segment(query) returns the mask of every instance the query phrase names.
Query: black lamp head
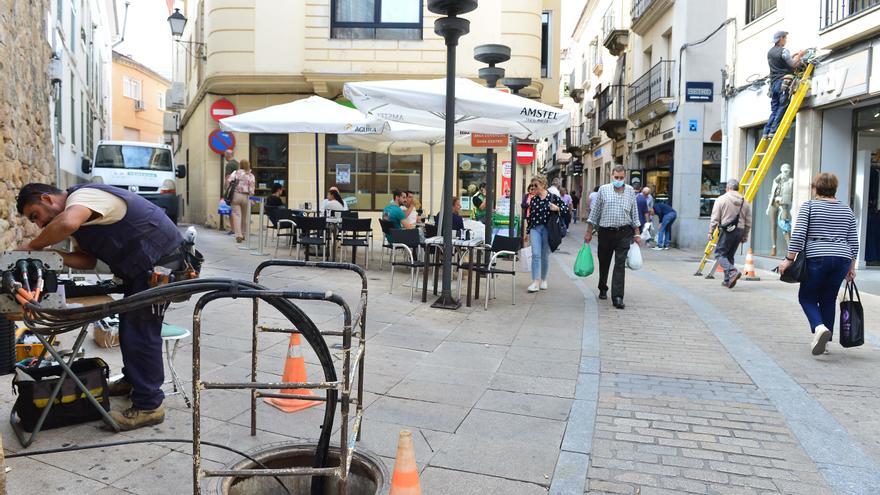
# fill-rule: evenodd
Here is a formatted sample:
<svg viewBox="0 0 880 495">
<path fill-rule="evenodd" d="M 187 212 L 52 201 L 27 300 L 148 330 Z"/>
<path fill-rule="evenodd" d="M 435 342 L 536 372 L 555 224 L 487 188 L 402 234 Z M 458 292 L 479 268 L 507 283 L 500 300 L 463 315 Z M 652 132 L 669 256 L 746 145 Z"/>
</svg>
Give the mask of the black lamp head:
<svg viewBox="0 0 880 495">
<path fill-rule="evenodd" d="M 428 10 L 433 13 L 448 16 L 456 16 L 473 11 L 477 8 L 477 0 L 428 0 Z"/>
</svg>

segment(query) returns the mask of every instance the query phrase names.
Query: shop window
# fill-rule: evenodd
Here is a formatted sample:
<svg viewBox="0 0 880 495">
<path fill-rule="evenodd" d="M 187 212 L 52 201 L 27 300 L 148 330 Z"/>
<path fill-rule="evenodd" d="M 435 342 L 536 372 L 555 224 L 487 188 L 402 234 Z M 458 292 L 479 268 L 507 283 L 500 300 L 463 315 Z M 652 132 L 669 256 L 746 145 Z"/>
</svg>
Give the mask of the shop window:
<svg viewBox="0 0 880 495">
<path fill-rule="evenodd" d="M 706 217 L 711 216 L 712 208 L 717 197 L 724 193 L 721 186 L 720 168 L 721 166 L 721 144 L 704 144 L 703 149 L 702 174 L 700 196 L 700 216 Z"/>
<path fill-rule="evenodd" d="M 468 154 L 460 153 L 457 158 L 458 168 L 457 172 L 458 182 L 458 196 L 461 202 L 462 208 L 464 214 L 469 214 L 472 207 L 472 198 L 479 193 L 479 186 L 487 181 L 487 172 L 488 154 L 484 153 L 472 153 Z"/>
<path fill-rule="evenodd" d="M 271 188 L 274 184 L 281 184 L 285 189 L 285 195 L 281 199 L 291 207 L 299 206 L 287 202 L 288 173 L 289 163 L 288 159 L 289 153 L 289 134 L 250 134 L 249 148 L 250 152 L 249 159 L 255 179 L 255 196 L 270 196 Z"/>
<path fill-rule="evenodd" d="M 394 190 L 411 190 L 418 201 L 421 196 L 422 164 L 422 155 L 394 155 L 359 150 L 356 148 L 339 144 L 336 135 L 326 135 L 325 144 L 326 159 L 325 180 L 328 187 L 336 186 L 351 210 L 380 211 L 392 200 Z"/>
<path fill-rule="evenodd" d="M 672 199 L 673 148 L 662 149 L 664 150 L 650 151 L 642 154 L 640 161 L 644 172 L 644 184 L 651 188 L 655 201 L 663 202 L 672 205 Z"/>
<path fill-rule="evenodd" d="M 751 246 L 755 254 L 766 256 L 785 256 L 791 229 L 791 210 L 793 198 L 794 169 L 792 165 L 794 161 L 794 133 L 790 133 L 783 141 L 764 179 L 761 183 L 752 204 L 752 223 Z M 748 156 L 752 155 L 763 130 L 763 126 L 748 130 Z"/>
<path fill-rule="evenodd" d="M 365 39 L 422 40 L 422 0 L 332 0 L 331 7 L 331 38 L 338 39 Z"/>
<path fill-rule="evenodd" d="M 857 176 L 860 172 L 865 173 L 865 177 L 868 182 L 868 198 L 860 202 L 865 210 L 860 217 L 866 220 L 866 234 L 863 248 L 865 263 L 870 266 L 880 266 L 880 106 L 872 106 L 857 112 L 856 121 L 858 129 L 856 140 L 856 167 L 867 167 L 867 170 L 855 170 L 853 176 Z M 838 191 L 838 198 L 845 197 L 848 191 Z M 863 194 L 857 191 L 857 195 Z"/>
</svg>

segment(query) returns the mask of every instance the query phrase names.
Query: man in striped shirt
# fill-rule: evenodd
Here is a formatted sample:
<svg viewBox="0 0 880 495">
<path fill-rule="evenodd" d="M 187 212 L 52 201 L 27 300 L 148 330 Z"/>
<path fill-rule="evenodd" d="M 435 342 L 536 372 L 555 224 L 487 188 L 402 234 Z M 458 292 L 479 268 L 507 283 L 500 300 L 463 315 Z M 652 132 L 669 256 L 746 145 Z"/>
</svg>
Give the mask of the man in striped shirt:
<svg viewBox="0 0 880 495">
<path fill-rule="evenodd" d="M 616 308 L 624 310 L 625 264 L 630 247 L 633 242 L 640 242 L 640 233 L 641 221 L 639 217 L 635 193 L 632 187 L 625 184 L 626 171 L 623 165 L 616 165 L 612 171 L 612 182 L 600 187 L 595 199 L 592 203 L 584 241 L 590 244 L 594 228 L 598 233 L 599 282 L 599 299 L 607 299 L 607 280 L 612 257 L 614 257 L 614 269 L 612 277 L 612 302 Z"/>
</svg>

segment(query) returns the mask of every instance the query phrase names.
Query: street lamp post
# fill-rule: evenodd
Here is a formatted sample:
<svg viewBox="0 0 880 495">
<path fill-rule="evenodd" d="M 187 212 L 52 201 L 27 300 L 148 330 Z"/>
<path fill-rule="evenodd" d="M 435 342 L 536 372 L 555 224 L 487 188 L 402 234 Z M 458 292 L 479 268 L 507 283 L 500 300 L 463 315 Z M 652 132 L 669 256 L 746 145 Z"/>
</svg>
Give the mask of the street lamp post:
<svg viewBox="0 0 880 495">
<path fill-rule="evenodd" d="M 511 174 L 510 202 L 509 225 L 509 237 L 515 237 L 515 224 L 516 210 L 514 200 L 516 193 L 516 172 L 518 168 L 517 157 L 517 149 L 518 141 L 516 137 L 512 135 L 511 144 L 511 153 L 512 157 Z M 512 94 L 516 95 L 524 88 L 531 84 L 531 78 L 523 78 L 504 78 L 502 83 L 510 89 Z"/>
<path fill-rule="evenodd" d="M 456 16 L 476 10 L 477 0 L 428 0 L 428 10 L 434 13 L 446 16 L 436 19 L 434 29 L 436 33 L 444 38 L 447 50 L 445 129 L 445 140 L 444 144 L 445 154 L 442 218 L 443 251 L 442 280 L 442 288 L 441 295 L 432 307 L 444 309 L 456 309 L 460 307 L 460 302 L 452 297 L 451 289 L 452 229 L 452 215 L 453 179 L 455 99 L 455 65 L 456 49 L 459 38 L 469 32 L 469 20 Z"/>
<path fill-rule="evenodd" d="M 504 77 L 505 70 L 494 65 L 509 61 L 511 52 L 510 47 L 498 44 L 486 44 L 475 47 L 474 52 L 474 57 L 477 61 L 488 64 L 488 67 L 480 68 L 478 72 L 480 78 L 486 81 L 487 87 L 495 88 L 498 80 Z M 493 216 L 495 199 L 496 163 L 493 148 L 487 148 L 487 193 L 485 209 L 486 213 L 484 220 L 485 224 L 485 242 L 491 242 L 493 226 Z"/>
</svg>

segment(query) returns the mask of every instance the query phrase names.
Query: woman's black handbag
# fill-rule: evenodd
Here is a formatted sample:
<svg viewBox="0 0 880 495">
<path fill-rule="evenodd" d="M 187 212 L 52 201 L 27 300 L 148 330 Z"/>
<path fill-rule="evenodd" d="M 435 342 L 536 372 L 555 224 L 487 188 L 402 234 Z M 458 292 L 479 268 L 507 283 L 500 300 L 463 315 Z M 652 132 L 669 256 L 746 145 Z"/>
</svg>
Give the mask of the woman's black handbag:
<svg viewBox="0 0 880 495">
<path fill-rule="evenodd" d="M 548 238 L 548 242 L 551 252 L 555 252 L 562 243 L 564 224 L 563 226 L 561 216 L 556 212 L 551 212 L 549 218 L 547 225 Z"/>
<path fill-rule="evenodd" d="M 857 288 L 854 282 L 847 282 L 844 289 L 844 298 L 840 305 L 840 331 L 839 342 L 841 346 L 847 348 L 860 346 L 864 344 L 864 315 L 859 293 Z"/>
<path fill-rule="evenodd" d="M 233 198 L 236 191 L 239 179 L 233 179 L 227 186 L 225 190 L 223 198 L 227 205 L 232 205 Z"/>
<path fill-rule="evenodd" d="M 788 267 L 780 277 L 780 281 L 788 283 L 799 283 L 806 282 L 808 278 L 808 273 L 806 267 L 806 243 L 809 240 L 805 241 L 803 249 L 797 253 L 794 260 L 790 263 Z M 811 207 L 810 207 L 807 213 L 807 227 L 805 235 L 806 239 L 809 239 L 809 227 L 810 223 Z"/>
</svg>

